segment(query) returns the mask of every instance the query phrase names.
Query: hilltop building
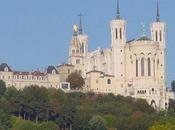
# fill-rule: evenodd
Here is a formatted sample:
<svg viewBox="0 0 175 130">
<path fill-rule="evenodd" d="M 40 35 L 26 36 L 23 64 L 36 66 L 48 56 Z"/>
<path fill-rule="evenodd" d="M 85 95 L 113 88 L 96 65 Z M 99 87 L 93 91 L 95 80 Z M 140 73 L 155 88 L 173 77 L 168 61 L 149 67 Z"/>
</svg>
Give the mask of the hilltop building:
<svg viewBox="0 0 175 130">
<path fill-rule="evenodd" d="M 49 66 L 45 72 L 33 71 L 35 72 L 24 72 L 12 71 L 8 65 L 4 63 L 0 65 L 0 79 L 4 80 L 8 86 L 14 86 L 19 88 L 17 89 L 21 89 L 27 86 L 34 84 L 41 86 L 59 88 L 60 83 L 65 82 L 69 74 L 76 72 L 81 74 L 85 80 L 85 85 L 83 89 L 84 92 L 106 93 L 112 93 L 116 95 L 131 96 L 135 98 L 142 98 L 147 100 L 149 104 L 153 105 L 156 108 L 166 108 L 168 104 L 170 98 L 174 98 L 173 92 L 167 89 L 166 82 L 166 24 L 160 20 L 159 8 L 159 4 L 157 2 L 157 14 L 155 22 L 151 23 L 150 30 L 151 34 L 150 38 L 143 34 L 140 38 L 133 40 L 127 41 L 126 31 L 126 27 L 127 21 L 121 18 L 120 10 L 119 5 L 119 0 L 117 2 L 117 7 L 116 18 L 110 22 L 111 34 L 111 44 L 109 48 L 103 49 L 98 49 L 94 51 L 90 52 L 88 48 L 88 36 L 83 31 L 81 16 L 80 17 L 80 26 L 74 25 L 73 30 L 73 34 L 71 42 L 69 49 L 69 55 L 68 64 L 63 64 L 57 67 Z"/>
<path fill-rule="evenodd" d="M 155 22 L 151 23 L 150 30 L 151 34 L 150 38 L 145 35 L 143 35 L 139 38 L 131 41 L 127 41 L 126 31 L 126 27 L 127 21 L 121 18 L 120 10 L 119 5 L 119 0 L 118 0 L 116 18 L 110 22 L 111 34 L 111 47 L 104 49 L 98 49 L 94 51 L 90 52 L 88 49 L 88 36 L 83 32 L 81 18 L 79 28 L 74 24 L 74 33 L 72 38 L 70 47 L 69 52 L 69 64 L 76 66 L 75 67 L 75 71 L 81 73 L 86 80 L 86 84 L 84 89 L 88 91 L 92 91 L 98 93 L 113 93 L 117 95 L 130 96 L 137 98 L 142 98 L 146 99 L 149 103 L 159 108 L 165 108 L 168 103 L 169 98 L 173 98 L 173 93 L 167 91 L 166 80 L 166 24 L 160 20 L 159 5 L 157 1 L 157 14 Z"/>
</svg>

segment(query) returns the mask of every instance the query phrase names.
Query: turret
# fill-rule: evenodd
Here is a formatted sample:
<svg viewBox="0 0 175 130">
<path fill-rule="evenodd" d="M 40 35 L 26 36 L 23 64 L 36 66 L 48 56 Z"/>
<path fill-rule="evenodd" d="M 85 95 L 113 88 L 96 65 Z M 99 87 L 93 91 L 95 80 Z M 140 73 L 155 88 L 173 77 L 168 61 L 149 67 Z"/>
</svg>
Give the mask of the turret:
<svg viewBox="0 0 175 130">
<path fill-rule="evenodd" d="M 116 19 L 115 19 L 110 22 L 111 32 L 111 43 L 113 59 L 113 67 L 114 65 L 113 69 L 114 74 L 118 79 L 123 78 L 125 73 L 123 72 L 125 71 L 124 68 L 124 64 L 125 60 L 124 59 L 125 51 L 124 53 L 125 49 L 124 49 L 126 42 L 126 21 L 122 19 L 120 13 L 119 0 L 117 0 L 117 8 Z"/>
<path fill-rule="evenodd" d="M 88 48 L 88 37 L 87 35 L 83 33 L 82 22 L 82 15 L 79 15 L 80 19 L 80 23 L 78 27 L 78 25 L 74 25 L 73 28 L 73 35 L 70 46 L 69 51 L 69 64 L 70 64 L 75 66 L 75 70 L 79 73 L 83 75 L 85 75 L 85 72 L 84 74 L 81 72 L 84 72 L 84 68 L 85 60 L 87 56 Z"/>
<path fill-rule="evenodd" d="M 116 19 L 111 21 L 110 23 L 111 31 L 112 46 L 121 45 L 126 43 L 126 21 L 122 19 L 121 18 L 120 13 L 119 0 L 117 0 L 117 8 Z"/>
<path fill-rule="evenodd" d="M 161 47 L 166 48 L 165 42 L 166 40 L 166 35 L 165 37 L 166 33 L 166 26 L 164 22 L 161 22 L 160 17 L 159 5 L 159 1 L 157 0 L 157 10 L 156 21 L 151 24 L 151 39 L 155 42 L 159 43 Z"/>
</svg>

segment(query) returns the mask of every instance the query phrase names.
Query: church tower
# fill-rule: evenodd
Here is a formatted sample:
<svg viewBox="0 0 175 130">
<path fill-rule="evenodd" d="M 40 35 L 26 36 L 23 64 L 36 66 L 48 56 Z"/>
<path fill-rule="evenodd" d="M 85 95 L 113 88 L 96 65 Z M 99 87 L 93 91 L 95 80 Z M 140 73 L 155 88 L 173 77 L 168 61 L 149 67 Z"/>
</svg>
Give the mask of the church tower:
<svg viewBox="0 0 175 130">
<path fill-rule="evenodd" d="M 111 39 L 112 43 L 111 44 L 112 50 L 113 64 L 114 68 L 113 66 L 114 73 L 113 73 L 117 79 L 123 79 L 125 75 L 125 67 L 124 69 L 125 62 L 124 58 L 125 54 L 125 48 L 124 50 L 126 43 L 126 21 L 121 18 L 120 13 L 119 0 L 117 0 L 117 8 L 116 19 L 111 21 L 110 23 L 111 31 Z"/>
<path fill-rule="evenodd" d="M 159 46 L 156 58 L 156 78 L 158 83 L 164 85 L 165 85 L 166 77 L 166 62 L 165 64 L 166 60 L 166 26 L 164 22 L 161 22 L 160 18 L 159 5 L 159 1 L 157 0 L 157 10 L 156 21 L 151 24 L 151 39 Z"/>
<path fill-rule="evenodd" d="M 84 77 L 85 75 L 85 66 L 86 60 L 88 49 L 88 37 L 87 35 L 83 33 L 82 22 L 82 16 L 80 13 L 79 18 L 80 16 L 80 22 L 78 27 L 78 25 L 74 25 L 73 28 L 73 35 L 69 49 L 69 64 L 76 66 L 75 67 L 75 71 L 79 73 Z"/>
</svg>

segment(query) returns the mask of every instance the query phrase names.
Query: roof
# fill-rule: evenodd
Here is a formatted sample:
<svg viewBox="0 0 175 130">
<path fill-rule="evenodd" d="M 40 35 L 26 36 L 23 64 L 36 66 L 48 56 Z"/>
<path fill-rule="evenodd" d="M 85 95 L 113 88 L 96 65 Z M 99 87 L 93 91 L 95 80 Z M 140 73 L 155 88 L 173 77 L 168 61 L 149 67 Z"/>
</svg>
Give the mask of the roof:
<svg viewBox="0 0 175 130">
<path fill-rule="evenodd" d="M 11 68 L 9 67 L 7 63 L 2 63 L 0 66 L 0 71 L 5 71 L 6 66 L 7 67 L 9 72 L 12 72 Z"/>
<path fill-rule="evenodd" d="M 104 72 L 96 70 L 92 70 L 92 71 L 87 72 L 87 74 L 90 73 L 104 73 Z"/>
<path fill-rule="evenodd" d="M 146 36 L 143 36 L 138 39 L 136 40 L 139 41 L 151 41 L 151 39 Z"/>
<path fill-rule="evenodd" d="M 53 72 L 54 69 L 57 75 L 58 73 L 57 69 L 53 66 L 48 66 L 47 71 L 48 74 L 52 74 Z"/>
<path fill-rule="evenodd" d="M 62 65 L 57 66 L 58 68 L 63 66 L 74 67 L 74 65 L 68 64 L 60 64 Z"/>
<path fill-rule="evenodd" d="M 40 76 L 45 76 L 46 74 L 42 72 L 38 71 L 30 72 L 18 71 L 14 71 L 13 74 L 16 75 L 27 75 Z"/>
</svg>

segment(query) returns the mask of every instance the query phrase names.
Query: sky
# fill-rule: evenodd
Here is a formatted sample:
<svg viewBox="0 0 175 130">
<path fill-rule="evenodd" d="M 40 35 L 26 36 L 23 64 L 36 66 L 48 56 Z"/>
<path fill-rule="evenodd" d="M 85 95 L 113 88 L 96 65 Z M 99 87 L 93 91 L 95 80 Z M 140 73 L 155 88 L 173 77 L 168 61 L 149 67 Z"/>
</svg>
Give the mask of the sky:
<svg viewBox="0 0 175 130">
<path fill-rule="evenodd" d="M 111 42 L 110 37 L 110 29 L 109 22 L 115 18 L 116 8 L 116 0 L 1 0 L 0 3 L 0 62 L 6 62 L 11 66 L 13 70 L 18 70 L 29 71 L 38 69 L 43 70 L 49 65 L 58 65 L 67 62 L 68 53 L 68 49 L 72 35 L 72 25 L 79 22 L 78 16 L 79 12 L 83 14 L 83 27 L 84 31 L 89 37 L 89 44 L 90 50 L 94 50 L 99 47 L 103 48 L 110 47 Z M 145 24 L 148 36 L 150 36 L 150 24 L 155 21 L 156 13 L 156 0 L 120 0 L 121 17 L 127 21 L 127 40 L 140 37 L 142 28 L 141 22 Z M 175 15 L 174 0 L 159 0 L 161 20 L 167 23 L 167 35 L 166 39 L 167 43 L 167 77 L 169 85 L 175 77 L 175 50 L 175 34 Z"/>
</svg>

